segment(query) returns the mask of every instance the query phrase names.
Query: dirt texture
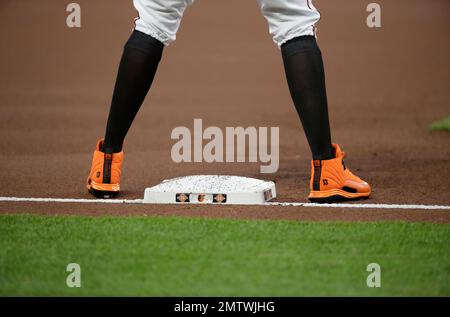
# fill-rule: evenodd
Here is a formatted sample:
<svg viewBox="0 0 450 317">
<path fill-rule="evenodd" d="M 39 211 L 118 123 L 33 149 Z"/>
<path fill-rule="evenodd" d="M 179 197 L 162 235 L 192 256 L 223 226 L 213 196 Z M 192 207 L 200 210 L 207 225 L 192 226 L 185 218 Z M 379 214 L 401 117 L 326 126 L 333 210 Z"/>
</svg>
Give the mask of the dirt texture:
<svg viewBox="0 0 450 317">
<path fill-rule="evenodd" d="M 310 154 L 304 134 L 289 95 L 279 50 L 269 36 L 266 22 L 261 15 L 256 1 L 228 0 L 200 0 L 187 10 L 175 43 L 166 48 L 152 88 L 126 140 L 121 199 L 142 198 L 144 188 L 158 183 L 164 179 L 191 174 L 231 174 L 276 181 L 278 201 L 306 201 L 310 171 Z M 368 0 L 316 0 L 315 4 L 323 15 L 318 27 L 318 37 L 325 63 L 333 141 L 341 144 L 347 154 L 346 165 L 373 186 L 373 194 L 368 203 L 450 205 L 450 134 L 429 132 L 428 126 L 433 121 L 449 115 L 450 83 L 450 2 L 446 0 L 423 1 L 419 0 L 378 1 L 382 9 L 382 28 L 369 28 L 366 24 Z M 96 140 L 103 135 L 118 64 L 123 46 L 131 31 L 136 13 L 130 1 L 113 0 L 79 1 L 82 17 L 82 28 L 67 28 L 66 23 L 66 3 L 58 0 L 28 1 L 1 0 L 0 13 L 0 196 L 91 198 L 84 186 Z M 0 213 L 27 213 L 97 215 L 172 215 L 256 219 L 333 220 L 364 221 L 392 220 L 450 222 L 450 212 L 444 211 L 309 208 L 303 207 L 266 207 L 182 206 L 14 203 L 2 202 Z M 259 174 L 260 163 L 173 163 L 170 154 L 174 141 L 170 137 L 172 129 L 179 126 L 193 127 L 193 118 L 202 118 L 204 126 L 233 127 L 280 127 L 280 168 L 275 174 Z"/>
</svg>

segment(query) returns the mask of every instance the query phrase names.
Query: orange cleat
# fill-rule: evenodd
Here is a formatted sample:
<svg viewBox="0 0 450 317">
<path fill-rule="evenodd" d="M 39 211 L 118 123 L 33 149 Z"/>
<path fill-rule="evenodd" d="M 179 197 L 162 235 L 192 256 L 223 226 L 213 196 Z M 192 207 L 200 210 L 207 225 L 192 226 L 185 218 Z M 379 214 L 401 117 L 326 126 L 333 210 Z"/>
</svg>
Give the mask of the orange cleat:
<svg viewBox="0 0 450 317">
<path fill-rule="evenodd" d="M 369 184 L 353 174 L 345 165 L 343 159 L 345 155 L 337 144 L 333 144 L 335 151 L 335 158 L 327 160 L 313 160 L 311 163 L 312 172 L 310 182 L 310 193 L 308 197 L 310 201 L 321 203 L 330 203 L 348 200 L 354 200 L 368 197 L 371 192 L 371 188 Z"/>
<path fill-rule="evenodd" d="M 117 196 L 120 190 L 120 184 L 121 168 L 124 156 L 123 152 L 109 154 L 102 151 L 103 138 L 97 142 L 96 150 L 94 151 L 90 174 L 87 179 L 87 188 L 91 194 L 98 198 L 112 198 Z"/>
</svg>

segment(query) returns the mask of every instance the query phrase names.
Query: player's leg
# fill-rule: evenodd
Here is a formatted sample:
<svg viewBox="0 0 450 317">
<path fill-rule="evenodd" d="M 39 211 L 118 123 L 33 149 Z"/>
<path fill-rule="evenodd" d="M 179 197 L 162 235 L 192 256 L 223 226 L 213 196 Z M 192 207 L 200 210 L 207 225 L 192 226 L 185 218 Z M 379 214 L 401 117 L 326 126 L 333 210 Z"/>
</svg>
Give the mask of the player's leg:
<svg viewBox="0 0 450 317">
<path fill-rule="evenodd" d="M 95 151 L 90 174 L 88 178 L 87 186 L 90 192 L 99 197 L 115 196 L 120 191 L 120 173 L 123 157 L 122 146 L 126 135 L 153 81 L 164 47 L 174 41 L 184 12 L 187 6 L 192 4 L 193 0 L 134 0 L 134 5 L 138 12 L 139 16 L 136 20 L 135 29 L 125 45 L 120 63 L 115 85 L 104 140 L 99 141 Z"/>
<path fill-rule="evenodd" d="M 309 0 L 258 0 L 263 14 L 269 25 L 269 31 L 272 35 L 275 43 L 281 48 L 288 84 L 294 104 L 299 115 L 314 159 L 327 159 L 333 156 L 328 116 L 327 101 L 323 65 L 320 51 L 315 38 L 315 23 L 320 19 L 320 15 Z"/>
<path fill-rule="evenodd" d="M 370 194 L 370 186 L 365 182 L 352 174 L 343 164 L 343 154 L 338 145 L 331 143 L 331 137 L 329 121 L 324 69 L 321 53 L 315 37 L 315 24 L 320 18 L 320 14 L 313 5 L 311 0 L 258 0 L 262 12 L 269 24 L 269 29 L 274 41 L 281 49 L 288 85 L 294 104 L 302 123 L 312 154 L 312 169 L 310 187 L 311 191 L 309 198 L 314 201 L 327 202 L 343 199 L 350 199 L 366 197 Z"/>
<path fill-rule="evenodd" d="M 174 41 L 184 12 L 188 5 L 192 4 L 193 0 L 134 0 L 134 4 L 139 16 L 136 20 L 136 27 L 125 46 L 119 68 L 107 125 L 104 144 L 105 149 L 117 152 L 121 150 L 123 141 L 153 81 L 164 47 Z"/>
<path fill-rule="evenodd" d="M 118 71 L 109 114 L 107 124 L 103 148 L 105 152 L 112 153 L 120 152 L 122 149 L 122 144 L 127 133 L 151 85 L 161 58 L 164 45 L 158 40 L 140 31 L 134 30 L 124 47 Z"/>
</svg>

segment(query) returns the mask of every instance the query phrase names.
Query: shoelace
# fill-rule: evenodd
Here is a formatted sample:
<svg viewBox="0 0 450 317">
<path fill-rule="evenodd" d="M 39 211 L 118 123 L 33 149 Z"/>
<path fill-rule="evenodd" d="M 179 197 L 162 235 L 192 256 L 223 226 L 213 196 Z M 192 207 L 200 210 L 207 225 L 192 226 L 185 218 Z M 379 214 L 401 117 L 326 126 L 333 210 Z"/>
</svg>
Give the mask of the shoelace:
<svg viewBox="0 0 450 317">
<path fill-rule="evenodd" d="M 342 156 L 342 164 L 345 171 L 347 169 L 345 164 L 344 159 L 346 157 L 346 153 L 345 152 L 341 152 Z"/>
</svg>

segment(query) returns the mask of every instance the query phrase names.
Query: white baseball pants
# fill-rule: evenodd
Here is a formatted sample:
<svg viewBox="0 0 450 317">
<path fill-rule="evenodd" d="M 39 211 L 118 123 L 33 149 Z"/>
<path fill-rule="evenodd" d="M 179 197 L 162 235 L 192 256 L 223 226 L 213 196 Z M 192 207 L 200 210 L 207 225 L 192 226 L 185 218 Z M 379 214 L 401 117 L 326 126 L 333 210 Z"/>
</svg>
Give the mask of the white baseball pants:
<svg viewBox="0 0 450 317">
<path fill-rule="evenodd" d="M 299 36 L 310 35 L 315 35 L 315 23 L 320 19 L 320 15 L 318 11 L 313 5 L 311 0 L 257 0 L 261 10 L 269 25 L 269 31 L 272 36 L 275 43 L 279 46 L 289 40 Z M 180 24 L 185 9 L 195 1 L 193 0 L 133 0 L 135 8 L 138 12 L 139 16 L 136 20 L 136 24 L 135 29 L 154 37 L 165 45 L 168 45 L 176 39 L 176 34 Z"/>
</svg>

